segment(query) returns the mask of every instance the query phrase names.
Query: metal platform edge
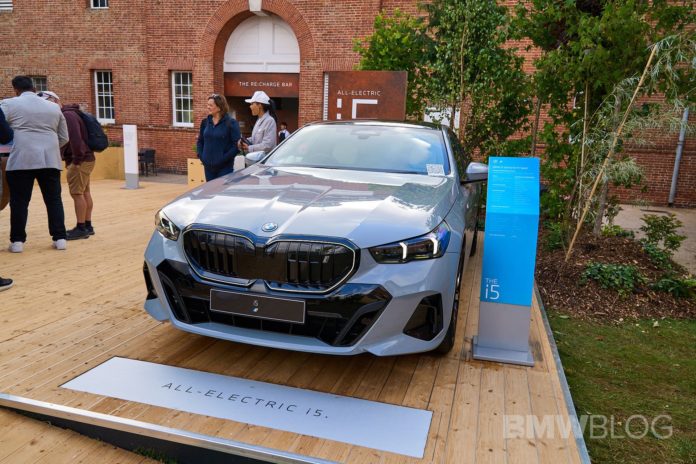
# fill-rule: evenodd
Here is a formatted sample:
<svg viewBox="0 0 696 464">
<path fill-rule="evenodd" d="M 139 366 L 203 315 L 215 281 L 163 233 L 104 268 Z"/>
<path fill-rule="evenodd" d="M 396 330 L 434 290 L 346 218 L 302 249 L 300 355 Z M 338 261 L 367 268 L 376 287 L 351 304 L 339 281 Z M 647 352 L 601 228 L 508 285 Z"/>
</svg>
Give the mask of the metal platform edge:
<svg viewBox="0 0 696 464">
<path fill-rule="evenodd" d="M 572 424 L 576 443 L 582 464 L 591 464 L 591 461 L 574 404 L 570 391 L 558 350 L 543 302 L 538 287 L 535 282 L 534 290 L 552 353 L 553 353 L 554 361 L 567 408 L 567 411 Z"/>
<path fill-rule="evenodd" d="M 0 392 L 0 406 L 46 420 L 56 419 L 57 424 L 66 424 L 64 428 L 72 429 L 91 437 L 95 436 L 89 433 L 90 428 L 108 430 L 150 439 L 154 443 L 169 443 L 225 455 L 228 459 L 233 456 L 239 457 L 241 462 L 269 462 L 287 464 L 335 464 L 335 462 L 253 445 L 226 439 L 158 425 L 146 422 L 104 414 L 18 396 Z M 126 449 L 132 449 L 119 443 L 117 439 L 113 440 L 98 435 L 101 440 Z M 84 427 L 71 427 L 70 423 L 81 425 Z M 159 446 L 153 446 L 154 449 L 159 450 Z"/>
</svg>

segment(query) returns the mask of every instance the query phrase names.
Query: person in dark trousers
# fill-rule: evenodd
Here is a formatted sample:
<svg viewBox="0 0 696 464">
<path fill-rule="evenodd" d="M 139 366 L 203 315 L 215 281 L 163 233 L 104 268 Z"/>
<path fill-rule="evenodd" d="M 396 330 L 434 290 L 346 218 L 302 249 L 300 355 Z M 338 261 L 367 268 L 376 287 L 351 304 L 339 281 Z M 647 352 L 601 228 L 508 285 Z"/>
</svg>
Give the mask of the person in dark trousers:
<svg viewBox="0 0 696 464">
<path fill-rule="evenodd" d="M 3 101 L 0 105 L 14 134 L 14 143 L 9 156 L 6 175 L 10 190 L 11 226 L 9 251 L 18 253 L 23 251 L 26 238 L 26 226 L 28 215 L 28 207 L 31 199 L 34 182 L 38 182 L 47 211 L 50 234 L 53 240 L 53 247 L 58 250 L 66 250 L 66 231 L 64 223 L 64 213 L 61 194 L 60 172 L 62 168 L 60 148 L 68 142 L 67 124 L 59 106 L 35 95 L 32 79 L 26 76 L 17 76 L 11 81 L 17 96 Z"/>
<path fill-rule="evenodd" d="M 94 234 L 91 218 L 93 206 L 93 201 L 90 190 L 90 176 L 94 168 L 96 159 L 94 153 L 87 144 L 87 128 L 79 113 L 79 104 L 67 104 L 62 106 L 62 111 L 67 124 L 70 142 L 63 147 L 62 152 L 66 167 L 67 180 L 71 196 L 74 202 L 77 225 L 72 229 L 67 231 L 67 240 L 85 239 Z M 48 99 L 52 101 L 59 98 L 54 93 L 54 97 L 50 95 Z"/>
<path fill-rule="evenodd" d="M 0 108 L 0 144 L 6 144 L 10 142 L 13 138 L 13 132 L 11 128 L 7 122 L 3 111 Z M 0 277 L 0 291 L 7 290 L 13 285 L 13 281 L 11 279 L 5 278 Z M 0 194 L 2 189 L 2 180 L 0 177 Z"/>
<path fill-rule="evenodd" d="M 229 108 L 226 100 L 223 95 L 213 94 L 207 100 L 208 116 L 202 120 L 197 145 L 197 154 L 204 167 L 206 182 L 233 172 L 234 159 L 238 152 L 238 141 L 242 138 L 238 122 L 228 114 Z"/>
</svg>

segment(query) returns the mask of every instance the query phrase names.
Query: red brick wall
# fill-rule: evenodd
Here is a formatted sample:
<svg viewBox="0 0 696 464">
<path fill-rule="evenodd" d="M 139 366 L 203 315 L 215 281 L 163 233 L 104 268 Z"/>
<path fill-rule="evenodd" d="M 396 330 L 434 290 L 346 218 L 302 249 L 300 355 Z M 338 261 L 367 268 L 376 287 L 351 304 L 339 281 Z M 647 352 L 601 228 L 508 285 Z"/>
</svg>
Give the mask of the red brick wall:
<svg viewBox="0 0 696 464">
<path fill-rule="evenodd" d="M 236 26 L 251 15 L 248 11 L 248 0 L 111 0 L 108 10 L 90 10 L 87 0 L 56 0 L 49 3 L 37 0 L 14 1 L 14 12 L 0 14 L 0 98 L 12 96 L 10 80 L 16 74 L 43 75 L 48 77 L 49 89 L 59 94 L 64 102 L 81 102 L 94 112 L 94 90 L 91 71 L 104 68 L 113 72 L 115 99 L 116 125 L 108 130 L 111 139 L 120 140 L 121 124 L 138 124 L 140 146 L 156 149 L 159 169 L 184 172 L 187 158 L 192 156 L 199 122 L 205 114 L 205 98 L 212 92 L 221 92 L 223 88 L 222 59 L 226 42 Z M 353 38 L 366 36 L 371 32 L 374 16 L 382 9 L 389 11 L 398 8 L 412 14 L 418 13 L 417 0 L 263 0 L 263 10 L 280 16 L 291 26 L 297 36 L 301 51 L 299 124 L 322 118 L 323 71 L 353 69 L 359 57 L 353 51 Z M 643 198 L 655 203 L 666 203 L 677 135 L 656 138 L 656 146 L 635 152 L 641 163 L 645 163 L 648 182 L 648 193 L 619 191 L 623 199 Z M 170 71 L 193 71 L 195 129 L 173 128 Z M 684 206 L 696 206 L 696 149 L 691 135 L 685 147 L 676 204 Z M 527 70 L 531 71 L 535 51 L 525 52 Z M 504 0 L 504 5 L 515 5 L 515 0 Z"/>
</svg>

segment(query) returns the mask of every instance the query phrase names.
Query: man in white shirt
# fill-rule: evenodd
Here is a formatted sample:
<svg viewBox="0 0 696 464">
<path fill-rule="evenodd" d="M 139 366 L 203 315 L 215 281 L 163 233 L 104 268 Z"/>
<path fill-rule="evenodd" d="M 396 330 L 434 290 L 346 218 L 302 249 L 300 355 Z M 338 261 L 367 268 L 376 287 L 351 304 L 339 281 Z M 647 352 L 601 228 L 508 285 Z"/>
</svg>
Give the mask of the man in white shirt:
<svg viewBox="0 0 696 464">
<path fill-rule="evenodd" d="M 68 142 L 67 124 L 59 106 L 37 96 L 34 92 L 33 82 L 26 76 L 17 76 L 11 81 L 17 96 L 3 101 L 0 105 L 10 126 L 14 132 L 14 143 L 8 160 L 6 175 L 10 190 L 11 225 L 9 250 L 16 253 L 23 252 L 26 237 L 26 227 L 29 205 L 35 179 L 38 183 L 47 209 L 50 234 L 53 240 L 53 247 L 59 250 L 66 249 L 66 231 L 64 223 L 64 211 L 61 196 L 60 172 L 63 168 L 59 149 Z"/>
</svg>

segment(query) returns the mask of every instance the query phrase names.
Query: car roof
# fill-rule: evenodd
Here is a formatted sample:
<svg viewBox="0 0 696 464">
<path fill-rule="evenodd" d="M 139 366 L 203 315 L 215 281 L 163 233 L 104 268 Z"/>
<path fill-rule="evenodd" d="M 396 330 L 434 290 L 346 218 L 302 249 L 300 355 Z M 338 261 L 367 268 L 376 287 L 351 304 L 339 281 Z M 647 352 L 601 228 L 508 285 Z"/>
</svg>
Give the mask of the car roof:
<svg viewBox="0 0 696 464">
<path fill-rule="evenodd" d="M 349 125 L 397 127 L 410 128 L 415 128 L 413 127 L 435 130 L 442 130 L 443 124 L 421 121 L 394 121 L 384 120 L 362 119 L 356 119 L 358 120 L 319 121 L 306 124 L 306 126 L 327 125 Z"/>
</svg>

